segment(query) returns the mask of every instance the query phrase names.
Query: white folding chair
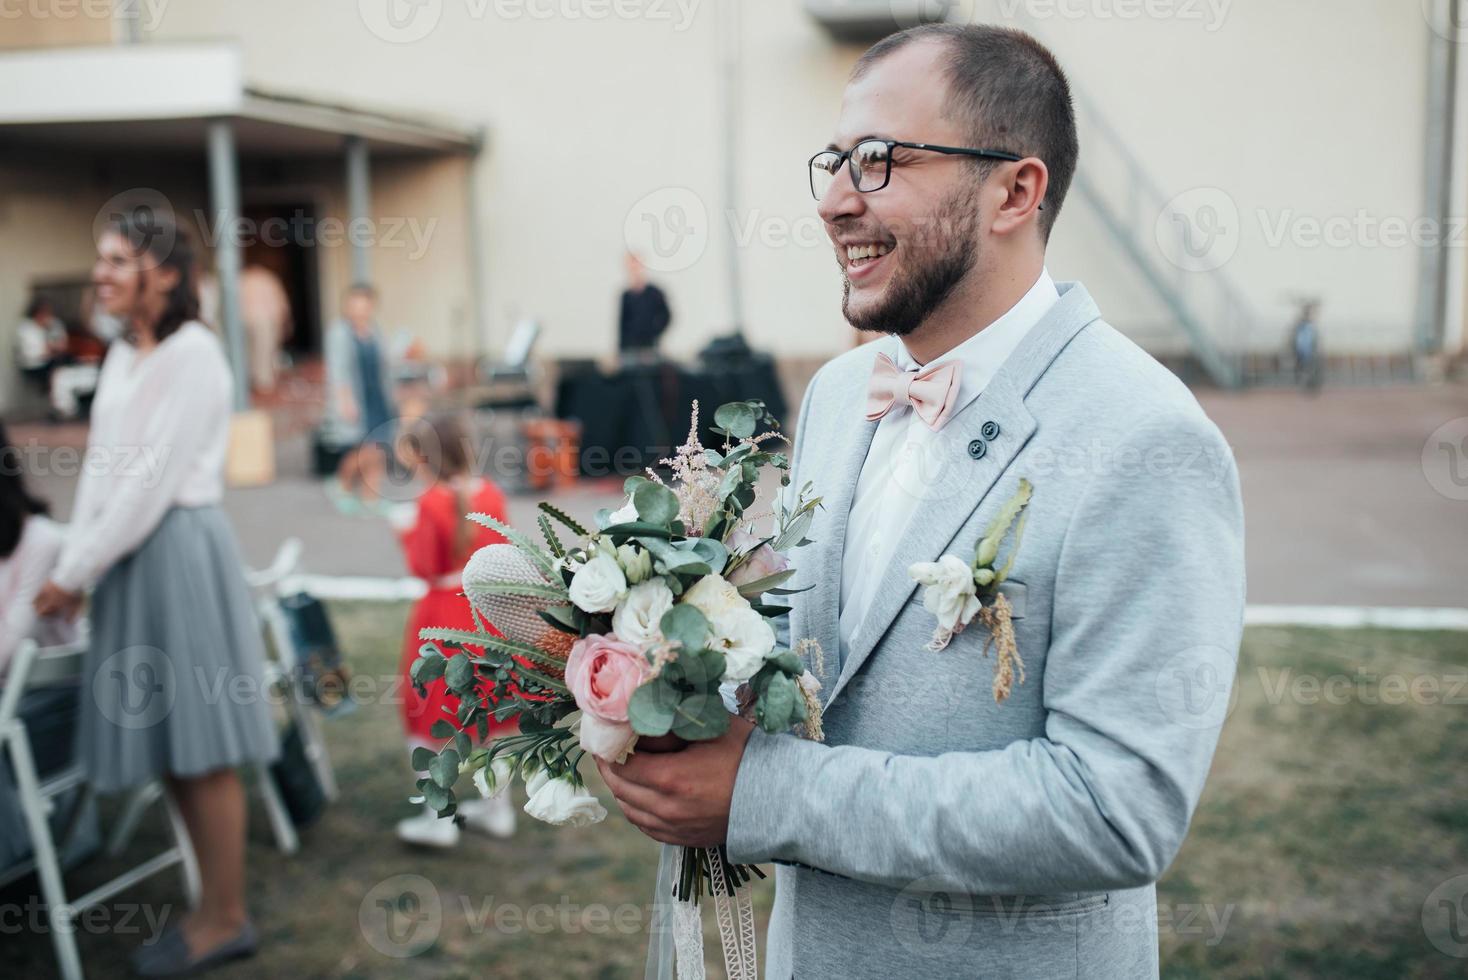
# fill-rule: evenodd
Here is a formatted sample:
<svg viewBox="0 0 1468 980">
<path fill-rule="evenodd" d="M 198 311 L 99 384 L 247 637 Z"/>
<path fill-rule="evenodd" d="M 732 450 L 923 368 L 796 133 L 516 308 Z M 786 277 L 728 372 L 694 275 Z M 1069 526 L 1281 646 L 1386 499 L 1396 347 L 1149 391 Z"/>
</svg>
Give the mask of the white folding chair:
<svg viewBox="0 0 1468 980">
<path fill-rule="evenodd" d="M 261 570 L 246 570 L 246 579 L 254 592 L 257 612 L 271 641 L 266 663 L 266 688 L 280 683 L 286 692 L 284 705 L 301 736 L 306 755 L 328 801 L 337 799 L 338 788 L 326 743 L 321 733 L 317 714 L 298 694 L 294 687 L 294 672 L 299 661 L 289 622 L 279 600 L 292 592 L 291 578 L 299 572 L 303 543 L 293 536 L 283 542 L 269 567 Z M 299 847 L 297 832 L 266 766 L 262 766 L 259 776 L 262 794 L 280 851 L 293 854 Z"/>
<path fill-rule="evenodd" d="M 74 936 L 76 919 L 89 908 L 104 902 L 140 881 L 174 865 L 181 865 L 185 892 L 190 906 L 197 904 L 200 884 L 196 858 L 185 826 L 173 803 L 154 783 L 134 791 L 124 808 L 125 818 L 135 823 L 143 808 L 162 795 L 174 845 L 76 899 L 67 899 L 60 861 L 60 851 L 51 830 L 50 817 L 58 797 L 72 789 L 80 790 L 63 836 L 63 848 L 73 841 L 82 814 L 93 795 L 79 759 L 42 779 L 37 771 L 27 727 L 18 712 L 24 692 L 44 685 L 73 681 L 81 676 L 86 642 L 44 649 L 27 640 L 12 662 L 0 699 L 0 744 L 9 755 L 16 785 L 17 796 L 32 846 L 33 857 L 0 872 L 0 888 L 34 871 L 38 875 L 52 939 L 63 980 L 81 980 L 83 973 Z"/>
</svg>

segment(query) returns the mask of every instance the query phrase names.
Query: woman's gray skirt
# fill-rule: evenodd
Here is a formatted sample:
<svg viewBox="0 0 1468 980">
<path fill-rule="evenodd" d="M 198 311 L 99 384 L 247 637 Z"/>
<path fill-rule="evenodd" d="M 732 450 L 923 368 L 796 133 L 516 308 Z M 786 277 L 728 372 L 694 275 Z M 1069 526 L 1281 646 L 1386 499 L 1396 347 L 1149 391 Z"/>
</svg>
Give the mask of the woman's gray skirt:
<svg viewBox="0 0 1468 980">
<path fill-rule="evenodd" d="M 264 655 L 262 636 L 231 527 L 219 507 L 172 508 L 138 550 L 112 567 L 98 583 L 90 603 L 91 635 L 83 682 L 96 710 L 83 710 L 78 745 L 92 784 L 101 793 L 115 792 L 167 775 L 187 777 L 277 757 L 278 742 L 263 677 Z"/>
</svg>

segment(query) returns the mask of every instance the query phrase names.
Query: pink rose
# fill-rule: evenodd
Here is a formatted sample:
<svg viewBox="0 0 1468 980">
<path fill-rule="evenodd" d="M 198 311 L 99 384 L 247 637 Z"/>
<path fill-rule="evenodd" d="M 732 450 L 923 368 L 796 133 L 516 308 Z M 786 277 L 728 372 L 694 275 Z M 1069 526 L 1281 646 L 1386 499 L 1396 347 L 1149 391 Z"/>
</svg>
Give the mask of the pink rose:
<svg viewBox="0 0 1468 980">
<path fill-rule="evenodd" d="M 766 543 L 761 545 L 726 578 L 730 583 L 739 587 L 786 570 L 789 566 L 789 560 Z M 761 540 L 741 529 L 735 529 L 724 543 L 734 554 L 747 551 Z"/>
<path fill-rule="evenodd" d="M 582 714 L 580 725 L 580 745 L 595 756 L 607 761 L 622 762 L 629 755 L 637 737 L 628 722 L 628 703 L 633 692 L 649 678 L 652 668 L 643 653 L 636 647 L 609 634 L 584 637 L 573 644 L 565 667 L 565 680 Z"/>
</svg>

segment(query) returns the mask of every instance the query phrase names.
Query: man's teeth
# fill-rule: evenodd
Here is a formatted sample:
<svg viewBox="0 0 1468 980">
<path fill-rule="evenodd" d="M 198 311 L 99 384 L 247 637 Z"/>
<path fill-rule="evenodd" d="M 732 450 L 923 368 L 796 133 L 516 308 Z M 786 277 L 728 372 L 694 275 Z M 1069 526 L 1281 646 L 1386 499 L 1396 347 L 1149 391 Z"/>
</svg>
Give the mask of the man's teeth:
<svg viewBox="0 0 1468 980">
<path fill-rule="evenodd" d="M 866 244 L 864 245 L 848 245 L 846 249 L 849 262 L 854 263 L 863 262 L 870 259 L 882 256 L 891 251 L 891 246 L 884 244 Z"/>
</svg>

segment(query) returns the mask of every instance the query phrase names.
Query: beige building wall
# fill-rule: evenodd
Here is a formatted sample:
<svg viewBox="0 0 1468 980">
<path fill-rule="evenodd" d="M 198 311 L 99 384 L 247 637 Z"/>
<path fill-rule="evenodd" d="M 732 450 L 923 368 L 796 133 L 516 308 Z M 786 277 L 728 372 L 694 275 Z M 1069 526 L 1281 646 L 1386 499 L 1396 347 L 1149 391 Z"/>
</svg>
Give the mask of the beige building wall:
<svg viewBox="0 0 1468 980">
<path fill-rule="evenodd" d="M 495 351 L 518 316 L 535 315 L 545 324 L 542 355 L 601 356 L 613 351 L 622 251 L 629 243 L 643 252 L 675 309 L 668 350 L 690 354 L 733 323 L 726 272 L 731 247 L 741 265 L 746 327 L 752 343 L 790 357 L 823 357 L 854 342 L 841 316 L 836 266 L 805 185 L 804 160 L 831 136 L 844 77 L 861 48 L 834 44 L 794 0 L 740 3 L 737 35 L 714 0 L 446 0 L 394 7 L 409 19 L 389 22 L 390 1 L 310 5 L 291 0 L 195 0 L 164 5 L 143 24 L 145 42 L 235 37 L 243 49 L 247 78 L 265 89 L 485 126 L 489 141 L 476 166 L 488 329 L 480 344 Z M 1154 0 L 975 0 L 959 5 L 960 16 L 1024 25 L 1054 47 L 1079 91 L 1126 141 L 1165 198 L 1187 193 L 1194 216 L 1216 232 L 1213 253 L 1259 315 L 1248 345 L 1272 350 L 1282 342 L 1297 293 L 1322 296 L 1324 341 L 1334 350 L 1402 350 L 1411 343 L 1420 251 L 1407 229 L 1423 211 L 1427 26 L 1417 4 L 1382 4 L 1373 0 Z M 374 160 L 373 210 L 380 227 L 415 224 L 425 247 L 377 248 L 371 256 L 388 326 L 413 328 L 436 354 L 474 351 L 465 163 Z M 1051 244 L 1052 273 L 1086 281 L 1111 320 L 1156 351 L 1182 347 L 1168 316 L 1079 197 L 1072 195 Z M 22 282 L 49 264 L 77 265 L 95 208 L 58 170 L 46 176 L 52 190 L 25 200 L 0 184 L 0 290 L 8 309 L 23 301 Z M 733 36 L 740 47 L 738 186 L 732 203 L 723 194 L 720 53 Z M 287 176 L 312 185 L 321 214 L 342 213 L 340 161 L 325 161 Z M 347 277 L 348 255 L 339 247 L 323 260 L 322 313 L 329 319 Z M 1083 130 L 1082 166 L 1106 171 L 1089 120 Z M 52 231 L 33 249 L 8 244 L 37 221 Z M 1200 273 L 1178 273 L 1179 281 L 1202 292 Z M 1157 216 L 1142 214 L 1144 236 Z"/>
<path fill-rule="evenodd" d="M 626 224 L 639 247 L 670 246 L 679 228 L 705 239 L 666 255 L 656 276 L 669 289 L 676 316 L 670 347 L 691 352 L 731 322 L 724 273 L 729 223 L 739 235 L 748 329 L 754 342 L 790 354 L 825 354 L 851 342 L 838 310 L 839 284 L 804 184 L 803 160 L 829 138 L 845 73 L 859 50 L 834 45 L 793 0 L 741 3 L 740 182 L 732 214 L 720 188 L 720 14 L 714 0 L 626 0 L 619 7 L 645 16 L 619 19 L 594 0 L 444 0 L 422 6 L 423 18 L 395 28 L 369 4 L 301 4 L 287 0 L 171 4 L 154 35 L 160 39 L 228 35 L 243 40 L 248 75 L 278 86 L 375 104 L 444 113 L 489 127 L 490 145 L 480 165 L 492 336 L 502 340 L 512 312 L 541 315 L 550 353 L 606 353 L 614 346 L 612 317 Z M 1410 343 L 1419 251 L 1403 230 L 1421 214 L 1427 26 L 1418 4 L 1383 4 L 1373 0 L 1219 0 L 1148 4 L 1157 16 L 1132 16 L 1145 5 L 1116 0 L 979 0 L 960 4 L 960 16 L 1026 25 L 1054 47 L 1080 90 L 1127 140 L 1167 196 L 1191 191 L 1225 223 L 1223 271 L 1238 282 L 1260 318 L 1253 347 L 1280 344 L 1297 292 L 1322 295 L 1325 340 L 1337 349 L 1400 349 Z M 1113 320 L 1156 348 L 1177 344 L 1163 311 L 1079 200 L 1072 197 L 1052 245 L 1054 274 L 1086 281 Z"/>
</svg>

